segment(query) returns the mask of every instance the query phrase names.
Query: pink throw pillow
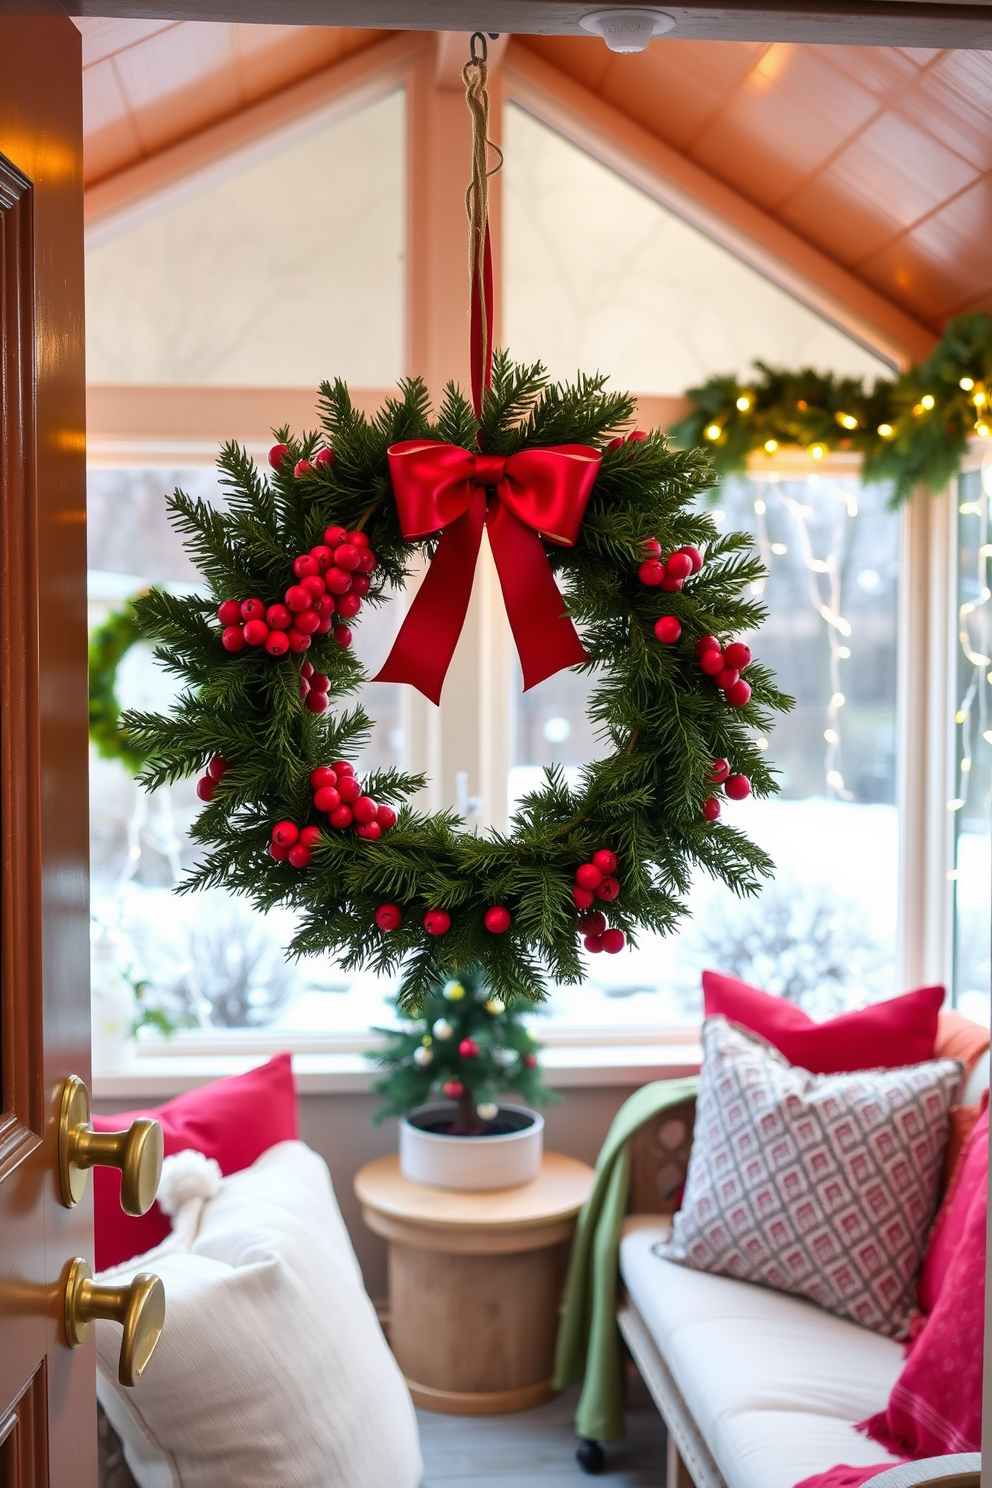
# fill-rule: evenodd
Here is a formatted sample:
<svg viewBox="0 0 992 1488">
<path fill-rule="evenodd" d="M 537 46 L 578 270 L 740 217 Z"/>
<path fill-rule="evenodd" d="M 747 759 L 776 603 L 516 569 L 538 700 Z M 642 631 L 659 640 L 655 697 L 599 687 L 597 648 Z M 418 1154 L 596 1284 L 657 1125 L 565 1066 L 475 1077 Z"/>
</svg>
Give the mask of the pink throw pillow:
<svg viewBox="0 0 992 1488">
<path fill-rule="evenodd" d="M 877 1475 L 898 1465 L 891 1461 L 870 1466 L 854 1466 L 846 1464 L 839 1464 L 822 1473 L 816 1474 L 795 1485 L 795 1488 L 860 1488 Z"/>
<path fill-rule="evenodd" d="M 262 1153 L 280 1142 L 298 1139 L 296 1091 L 290 1054 L 279 1054 L 263 1065 L 238 1076 L 228 1077 L 182 1095 L 156 1109 L 93 1116 L 93 1126 L 98 1131 L 122 1130 L 138 1117 L 150 1117 L 162 1125 L 166 1157 L 190 1148 L 217 1160 L 224 1176 L 250 1167 Z M 98 1167 L 94 1173 L 94 1215 L 96 1268 L 101 1271 L 117 1265 L 160 1244 L 170 1233 L 171 1223 L 156 1202 L 143 1217 L 128 1217 L 120 1207 L 120 1172 L 114 1169 Z"/>
<path fill-rule="evenodd" d="M 892 1390 L 886 1409 L 858 1427 L 888 1450 L 916 1459 L 960 1453 L 979 1452 L 981 1443 L 987 1206 L 988 1140 L 973 1143 L 978 1177 L 961 1237 L 948 1267 L 934 1309 L 911 1350 L 901 1374 Z"/>
<path fill-rule="evenodd" d="M 731 977 L 712 971 L 702 972 L 705 1017 L 721 1016 L 759 1035 L 779 1051 L 792 1064 L 817 1074 L 835 1074 L 875 1069 L 893 1069 L 929 1061 L 934 1058 L 939 1011 L 945 995 L 943 986 L 925 987 L 818 1024 L 795 1005 Z"/>
<path fill-rule="evenodd" d="M 918 1303 L 925 1313 L 933 1313 L 955 1254 L 965 1234 L 970 1209 L 977 1190 L 986 1184 L 988 1166 L 989 1116 L 987 1101 L 960 1160 L 931 1235 L 918 1286 Z"/>
</svg>

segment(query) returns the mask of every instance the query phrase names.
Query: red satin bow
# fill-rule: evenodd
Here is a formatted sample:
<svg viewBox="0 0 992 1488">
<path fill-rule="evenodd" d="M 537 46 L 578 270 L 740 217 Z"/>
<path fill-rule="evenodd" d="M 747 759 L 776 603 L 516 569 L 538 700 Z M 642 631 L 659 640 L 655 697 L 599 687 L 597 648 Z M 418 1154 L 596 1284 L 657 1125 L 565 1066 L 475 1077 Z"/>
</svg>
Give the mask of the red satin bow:
<svg viewBox="0 0 992 1488">
<path fill-rule="evenodd" d="M 562 669 L 589 659 L 564 608 L 541 538 L 565 546 L 574 546 L 600 463 L 600 453 L 589 446 L 569 445 L 524 450 L 508 457 L 480 454 L 439 441 L 399 442 L 388 450 L 390 472 L 403 537 L 412 541 L 441 530 L 442 535 L 429 568 L 383 668 L 374 680 L 410 683 L 436 704 L 440 702 L 441 687 L 466 616 L 484 525 L 488 534 L 507 613 L 522 666 L 525 690 Z"/>
</svg>

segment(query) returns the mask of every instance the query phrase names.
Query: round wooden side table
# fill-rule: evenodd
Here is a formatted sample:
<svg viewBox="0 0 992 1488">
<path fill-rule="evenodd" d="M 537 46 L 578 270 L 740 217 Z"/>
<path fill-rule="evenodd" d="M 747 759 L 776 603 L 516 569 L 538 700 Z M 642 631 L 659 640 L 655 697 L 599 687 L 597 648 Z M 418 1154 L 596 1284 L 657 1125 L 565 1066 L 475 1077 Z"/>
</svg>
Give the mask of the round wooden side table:
<svg viewBox="0 0 992 1488">
<path fill-rule="evenodd" d="M 493 1192 L 463 1193 L 414 1185 L 401 1175 L 397 1155 L 369 1162 L 354 1178 L 365 1224 L 389 1241 L 390 1342 L 417 1405 L 437 1412 L 468 1415 L 494 1415 L 532 1407 L 552 1397 L 553 1360 L 568 1241 L 578 1213 L 589 1194 L 594 1174 L 589 1166 L 557 1153 L 544 1153 L 540 1176 L 528 1185 Z"/>
</svg>

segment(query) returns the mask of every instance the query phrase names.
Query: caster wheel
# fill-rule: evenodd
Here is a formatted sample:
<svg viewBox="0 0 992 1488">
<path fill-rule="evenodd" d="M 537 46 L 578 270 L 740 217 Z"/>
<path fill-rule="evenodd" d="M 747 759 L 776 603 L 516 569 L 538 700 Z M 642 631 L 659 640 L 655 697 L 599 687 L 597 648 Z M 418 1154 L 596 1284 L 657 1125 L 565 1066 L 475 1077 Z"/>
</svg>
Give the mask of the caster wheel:
<svg viewBox="0 0 992 1488">
<path fill-rule="evenodd" d="M 582 1472 L 589 1475 L 597 1475 L 604 1472 L 606 1464 L 605 1454 L 601 1445 L 596 1440 L 584 1439 L 580 1443 L 576 1451 L 576 1458 Z"/>
</svg>

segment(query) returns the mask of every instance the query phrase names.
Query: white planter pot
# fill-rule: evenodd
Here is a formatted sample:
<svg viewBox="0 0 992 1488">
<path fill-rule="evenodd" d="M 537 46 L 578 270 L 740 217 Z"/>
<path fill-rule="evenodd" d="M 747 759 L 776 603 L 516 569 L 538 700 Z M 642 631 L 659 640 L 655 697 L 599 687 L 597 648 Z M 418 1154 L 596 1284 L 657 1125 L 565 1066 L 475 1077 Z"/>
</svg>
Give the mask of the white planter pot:
<svg viewBox="0 0 992 1488">
<path fill-rule="evenodd" d="M 534 1180 L 539 1174 L 543 1149 L 544 1119 L 538 1112 L 520 1106 L 500 1105 L 497 1119 L 508 1118 L 519 1128 L 510 1132 L 460 1136 L 424 1129 L 425 1124 L 442 1124 L 453 1117 L 456 1108 L 447 1102 L 423 1106 L 399 1123 L 399 1151 L 401 1172 L 409 1181 L 429 1187 L 463 1191 L 490 1191 L 516 1187 Z"/>
</svg>

